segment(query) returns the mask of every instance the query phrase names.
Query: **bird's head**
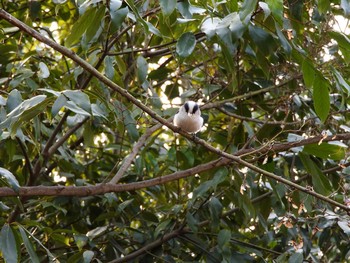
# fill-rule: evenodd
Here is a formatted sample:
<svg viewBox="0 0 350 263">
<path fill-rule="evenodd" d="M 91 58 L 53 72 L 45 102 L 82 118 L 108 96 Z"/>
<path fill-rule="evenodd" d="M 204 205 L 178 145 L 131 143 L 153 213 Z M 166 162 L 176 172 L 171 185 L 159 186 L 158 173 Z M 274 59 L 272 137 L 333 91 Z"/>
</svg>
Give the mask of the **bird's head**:
<svg viewBox="0 0 350 263">
<path fill-rule="evenodd" d="M 186 113 L 190 116 L 197 114 L 201 114 L 200 113 L 199 107 L 197 103 L 193 101 L 187 101 L 183 106 L 184 109 Z"/>
</svg>

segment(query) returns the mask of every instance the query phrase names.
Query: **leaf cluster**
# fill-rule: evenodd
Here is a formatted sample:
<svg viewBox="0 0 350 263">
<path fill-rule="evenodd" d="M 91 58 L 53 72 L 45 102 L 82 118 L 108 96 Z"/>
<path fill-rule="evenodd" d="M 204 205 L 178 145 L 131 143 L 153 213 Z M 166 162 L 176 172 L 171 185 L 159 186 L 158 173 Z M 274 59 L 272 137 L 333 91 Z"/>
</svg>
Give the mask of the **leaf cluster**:
<svg viewBox="0 0 350 263">
<path fill-rule="evenodd" d="M 0 20 L 0 193 L 0 254 L 6 262 L 40 261 L 85 262 L 261 262 L 349 261 L 349 187 L 348 136 L 343 134 L 342 141 L 336 137 L 349 130 L 348 112 L 350 44 L 346 29 L 338 29 L 340 21 L 348 21 L 350 6 L 344 1 L 260 1 L 255 0 L 233 1 L 135 1 L 131 0 L 89 1 L 20 1 L 1 1 Z M 174 132 L 170 119 L 185 100 L 198 100 L 206 123 L 198 135 L 204 142 Z M 45 194 L 45 189 L 58 186 L 62 189 L 105 185 L 109 182 L 129 190 L 106 191 L 99 195 L 89 194 L 70 196 Z M 6 19 L 8 13 L 58 45 L 53 46 L 40 39 L 31 31 L 26 31 L 13 19 Z M 220 152 L 240 158 L 252 165 L 246 166 L 224 157 Z M 76 54 L 99 72 L 94 73 L 78 61 L 71 58 Z M 302 187 L 294 188 L 280 180 L 270 179 L 269 173 Z M 24 186 L 35 194 L 21 195 Z M 308 139 L 318 136 L 320 140 L 311 143 Z M 68 49 L 72 56 L 64 55 L 62 49 Z M 114 89 L 105 79 L 113 82 L 119 89 Z M 324 196 L 321 200 L 314 193 Z"/>
</svg>

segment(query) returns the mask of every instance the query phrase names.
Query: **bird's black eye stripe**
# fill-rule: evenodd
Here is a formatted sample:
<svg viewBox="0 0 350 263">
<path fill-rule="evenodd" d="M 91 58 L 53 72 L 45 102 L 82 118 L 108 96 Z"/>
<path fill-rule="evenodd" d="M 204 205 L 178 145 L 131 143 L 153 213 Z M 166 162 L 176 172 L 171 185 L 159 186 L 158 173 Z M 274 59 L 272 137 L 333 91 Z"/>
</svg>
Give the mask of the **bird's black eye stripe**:
<svg viewBox="0 0 350 263">
<path fill-rule="evenodd" d="M 192 114 L 195 114 L 196 112 L 199 108 L 199 107 L 196 103 L 193 108 L 193 110 Z"/>
<path fill-rule="evenodd" d="M 188 114 L 189 111 L 189 106 L 187 102 L 184 104 L 185 109 Z"/>
</svg>

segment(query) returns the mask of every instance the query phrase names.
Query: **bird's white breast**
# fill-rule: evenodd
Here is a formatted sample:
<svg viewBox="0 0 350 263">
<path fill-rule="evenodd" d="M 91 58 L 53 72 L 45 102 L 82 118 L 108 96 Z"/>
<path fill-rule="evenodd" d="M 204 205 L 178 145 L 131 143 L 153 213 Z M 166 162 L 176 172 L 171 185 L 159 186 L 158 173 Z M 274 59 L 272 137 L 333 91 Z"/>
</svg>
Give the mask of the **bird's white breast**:
<svg viewBox="0 0 350 263">
<path fill-rule="evenodd" d="M 174 117 L 174 125 L 178 126 L 179 127 L 183 130 L 189 133 L 195 133 L 199 131 L 202 128 L 203 124 L 203 118 L 198 115 L 190 115 L 177 113 Z"/>
</svg>

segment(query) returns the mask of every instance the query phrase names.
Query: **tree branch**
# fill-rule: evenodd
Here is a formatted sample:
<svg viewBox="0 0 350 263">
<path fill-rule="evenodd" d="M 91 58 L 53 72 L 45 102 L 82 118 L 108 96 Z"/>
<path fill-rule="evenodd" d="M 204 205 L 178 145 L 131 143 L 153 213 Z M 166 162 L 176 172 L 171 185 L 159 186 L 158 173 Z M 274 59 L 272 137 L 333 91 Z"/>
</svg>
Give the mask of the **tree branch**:
<svg viewBox="0 0 350 263">
<path fill-rule="evenodd" d="M 139 182 L 137 182 L 126 184 L 114 184 L 110 183 L 87 186 L 42 186 L 20 187 L 18 193 L 11 188 L 7 187 L 0 187 L 0 197 L 11 196 L 81 196 L 79 197 L 104 194 L 111 192 L 117 192 L 132 191 L 166 183 L 190 176 L 205 171 L 228 164 L 230 160 L 220 158 L 218 159 L 186 170 L 180 171 L 164 176 Z"/>
<path fill-rule="evenodd" d="M 133 252 L 123 257 L 111 261 L 108 263 L 117 263 L 130 261 L 141 255 L 145 253 L 148 253 L 146 252 L 152 250 L 155 248 L 160 246 L 170 240 L 180 235 L 184 232 L 182 228 L 180 228 L 176 230 L 171 232 L 152 242 Z"/>
<path fill-rule="evenodd" d="M 60 196 L 64 195 L 69 196 L 85 196 L 102 194 L 110 192 L 116 192 L 131 191 L 158 185 L 163 184 L 207 171 L 211 169 L 221 167 L 232 163 L 234 161 L 230 158 L 219 158 L 215 160 L 189 169 L 176 172 L 171 174 L 156 178 L 143 181 L 126 184 L 118 184 L 116 185 L 111 183 L 95 185 L 96 186 L 83 186 L 79 187 L 71 186 L 46 186 L 24 187 L 20 187 L 18 194 L 12 189 L 8 187 L 4 187 L 0 188 L 0 197 L 9 196 Z M 318 136 L 295 142 L 291 142 L 272 145 L 269 147 L 263 147 L 257 152 L 264 154 L 280 152 L 289 150 L 291 148 L 311 144 L 318 143 L 322 138 L 324 142 L 339 140 L 350 140 L 350 133 L 349 133 L 326 137 Z M 248 155 L 258 150 L 254 149 L 243 149 L 245 150 L 238 151 L 232 156 L 237 158 L 241 155 Z M 292 182 L 278 176 L 277 180 L 282 179 L 287 181 L 287 185 Z M 328 203 L 329 198 L 325 197 L 327 199 L 320 198 Z M 305 192 L 310 193 L 309 188 Z M 266 171 L 263 170 L 263 175 Z M 252 166 L 250 163 L 248 167 Z"/>
<path fill-rule="evenodd" d="M 109 183 L 116 184 L 121 178 L 128 169 L 132 163 L 138 153 L 142 147 L 145 143 L 147 139 L 149 139 L 152 134 L 156 131 L 162 127 L 162 125 L 161 124 L 157 124 L 147 130 L 139 139 L 135 144 L 130 154 L 125 158 L 123 163 L 116 174 L 115 175 L 110 181 Z"/>
<path fill-rule="evenodd" d="M 208 103 L 202 106 L 201 109 L 204 109 L 219 108 L 223 105 L 227 103 L 230 103 L 239 100 L 241 100 L 270 91 L 281 87 L 289 83 L 289 82 L 299 78 L 303 75 L 299 74 L 283 81 L 276 85 L 272 85 L 268 87 L 253 91 L 245 93 L 241 95 L 236 96 L 229 99 Z"/>
</svg>

